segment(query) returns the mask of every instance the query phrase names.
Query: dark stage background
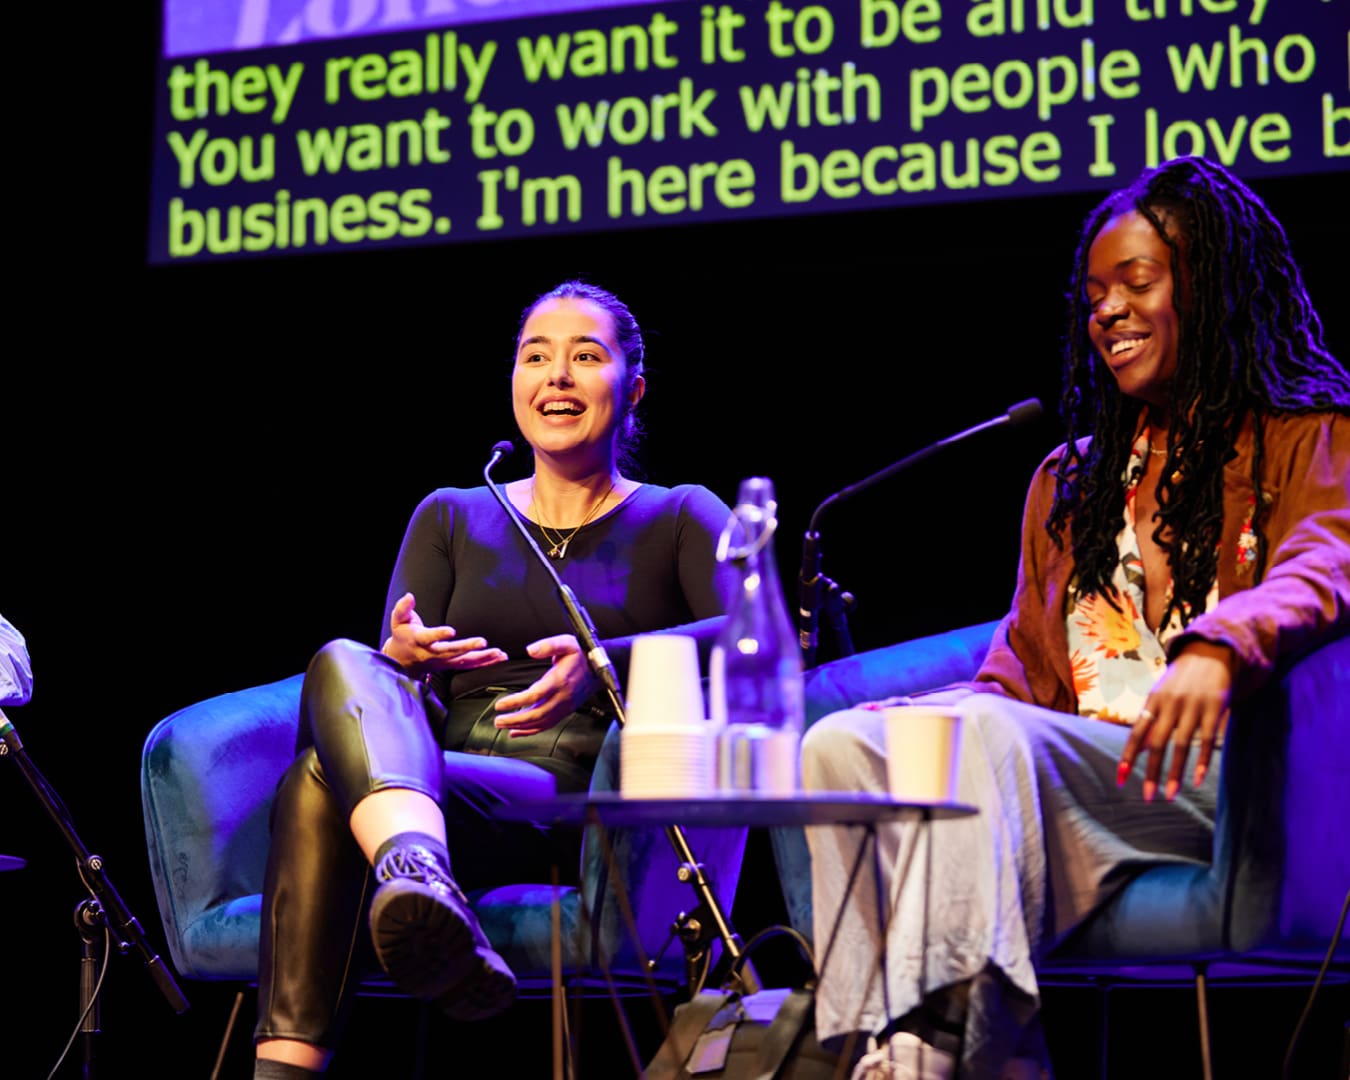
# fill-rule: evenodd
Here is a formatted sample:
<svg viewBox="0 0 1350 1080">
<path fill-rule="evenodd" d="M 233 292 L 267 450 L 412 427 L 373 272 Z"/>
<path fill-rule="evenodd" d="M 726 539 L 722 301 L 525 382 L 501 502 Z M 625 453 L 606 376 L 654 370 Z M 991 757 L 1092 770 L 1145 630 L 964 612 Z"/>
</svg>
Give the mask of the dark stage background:
<svg viewBox="0 0 1350 1080">
<path fill-rule="evenodd" d="M 742 477 L 761 473 L 775 480 L 781 505 L 780 568 L 792 589 L 807 520 L 822 498 L 927 444 L 1036 395 L 1048 408 L 1040 422 L 986 434 L 830 510 L 823 523 L 824 570 L 860 599 L 850 624 L 859 649 L 1000 616 L 1012 589 L 1023 488 L 1038 460 L 1057 443 L 1057 348 L 1075 227 L 1101 194 L 434 248 L 151 269 L 145 265 L 145 201 L 155 28 L 153 17 L 108 31 L 81 99 L 30 111 L 31 193 L 47 210 L 12 213 L 13 334 L 0 391 L 6 453 L 0 548 L 0 610 L 27 635 L 37 677 L 34 702 L 10 713 L 32 760 L 64 800 L 86 845 L 105 857 L 110 877 L 167 960 L 146 862 L 138 783 L 139 749 L 154 722 L 190 702 L 300 671 L 318 644 L 343 634 L 376 643 L 387 575 L 411 509 L 434 486 L 476 484 L 492 443 L 513 434 L 507 382 L 518 313 L 538 291 L 580 274 L 623 295 L 648 333 L 645 474 L 653 483 L 703 482 L 730 502 Z M 83 894 L 68 847 L 11 761 L 0 761 L 0 852 L 24 857 L 27 868 L 0 875 L 0 995 L 6 1030 L 0 1075 L 46 1076 L 74 1024 L 80 947 L 70 916 Z M 97 1062 L 109 1075 L 206 1076 L 228 1005 L 226 988 L 183 983 L 194 1008 L 174 1017 L 134 957 L 116 955 L 108 973 Z M 1287 228 L 1336 352 L 1350 356 L 1345 172 L 1256 185 Z M 1217 1053 L 1233 1075 L 1274 1075 L 1305 990 L 1216 993 Z M 1116 999 L 1117 1076 L 1146 1061 L 1153 1076 L 1190 1074 L 1195 1052 L 1190 995 L 1159 992 Z M 1049 992 L 1049 1028 L 1064 1077 L 1095 1075 L 1095 996 Z M 461 1067 L 453 1075 L 546 1075 L 547 1010 L 525 1005 L 507 1022 L 470 1034 L 481 1050 L 509 1031 L 528 1056 L 505 1069 Z M 745 935 L 781 917 L 767 852 L 754 842 L 734 913 Z M 1320 1002 L 1309 1035 L 1328 1064 L 1339 1051 L 1346 998 L 1341 990 Z M 400 1033 L 411 1012 L 371 1002 L 356 1014 L 365 1035 Z M 606 1046 L 614 1035 L 599 1012 L 589 1037 Z M 529 466 L 520 453 L 496 471 L 506 481 Z M 59 1075 L 78 1076 L 79 1047 Z M 355 1049 L 342 1067 L 361 1076 Z M 61 121 L 79 117 L 78 141 Z"/>
</svg>

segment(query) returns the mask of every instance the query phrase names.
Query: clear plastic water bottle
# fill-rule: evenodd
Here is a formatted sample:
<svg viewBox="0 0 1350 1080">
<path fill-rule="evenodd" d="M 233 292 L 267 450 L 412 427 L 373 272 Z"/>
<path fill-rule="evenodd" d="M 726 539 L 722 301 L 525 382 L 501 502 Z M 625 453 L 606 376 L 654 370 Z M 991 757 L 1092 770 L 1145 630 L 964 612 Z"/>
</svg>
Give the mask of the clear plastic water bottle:
<svg viewBox="0 0 1350 1080">
<path fill-rule="evenodd" d="M 799 749 L 804 720 L 804 698 L 801 654 L 784 599 L 774 553 L 774 535 L 777 523 L 773 484 L 768 478 L 756 477 L 742 481 L 733 519 L 719 541 L 718 560 L 735 562 L 741 574 L 735 594 L 730 601 L 726 623 L 713 648 L 710 666 L 710 710 L 718 740 L 718 785 L 721 792 L 790 795 L 800 790 Z M 740 547 L 732 546 L 733 531 L 739 531 Z"/>
</svg>

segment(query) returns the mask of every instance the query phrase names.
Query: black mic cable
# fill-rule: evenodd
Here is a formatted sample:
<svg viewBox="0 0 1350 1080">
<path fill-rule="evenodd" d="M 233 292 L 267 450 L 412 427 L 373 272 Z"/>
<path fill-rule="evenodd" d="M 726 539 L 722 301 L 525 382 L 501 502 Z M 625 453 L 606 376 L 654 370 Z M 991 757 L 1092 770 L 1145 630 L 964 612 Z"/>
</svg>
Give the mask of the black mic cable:
<svg viewBox="0 0 1350 1080">
<path fill-rule="evenodd" d="M 818 641 L 818 614 L 824 581 L 820 573 L 820 545 L 819 522 L 826 508 L 850 497 L 945 448 L 983 431 L 1008 424 L 1021 425 L 1038 418 L 1043 411 L 1039 399 L 1031 398 L 1012 405 L 1005 413 L 926 446 L 895 463 L 829 496 L 819 504 L 812 516 L 804 538 L 802 565 L 799 574 L 799 641 L 803 654 L 804 666 L 808 668 L 814 665 Z"/>
<path fill-rule="evenodd" d="M 490 459 L 483 471 L 484 480 L 541 564 L 553 580 L 556 592 L 591 669 L 602 684 L 621 724 L 625 721 L 625 708 L 616 672 L 589 615 L 577 599 L 574 592 L 559 576 L 551 561 L 545 556 L 520 516 L 491 478 L 490 472 L 501 459 L 513 452 L 513 444 L 505 439 L 494 444 Z"/>
</svg>

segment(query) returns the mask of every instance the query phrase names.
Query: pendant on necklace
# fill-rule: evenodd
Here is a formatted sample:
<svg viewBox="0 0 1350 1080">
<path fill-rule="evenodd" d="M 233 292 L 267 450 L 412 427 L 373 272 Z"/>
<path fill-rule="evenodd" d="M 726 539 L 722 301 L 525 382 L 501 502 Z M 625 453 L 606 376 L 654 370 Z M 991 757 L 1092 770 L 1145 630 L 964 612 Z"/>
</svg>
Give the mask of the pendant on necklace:
<svg viewBox="0 0 1350 1080">
<path fill-rule="evenodd" d="M 557 559 L 561 559 L 565 557 L 567 545 L 568 541 L 563 541 L 560 545 L 556 545 L 549 550 L 548 554 L 550 558 Z"/>
</svg>

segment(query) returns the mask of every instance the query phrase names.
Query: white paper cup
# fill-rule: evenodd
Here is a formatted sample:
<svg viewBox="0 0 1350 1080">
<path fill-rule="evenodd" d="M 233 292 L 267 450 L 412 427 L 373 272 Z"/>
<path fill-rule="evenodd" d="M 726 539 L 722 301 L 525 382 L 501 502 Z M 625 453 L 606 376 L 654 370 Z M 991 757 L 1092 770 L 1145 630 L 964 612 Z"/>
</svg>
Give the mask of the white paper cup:
<svg viewBox="0 0 1350 1080">
<path fill-rule="evenodd" d="M 703 694 L 695 638 L 687 635 L 648 634 L 635 637 L 631 649 L 626 699 L 625 729 L 653 726 L 665 729 L 687 726 L 706 727 Z"/>
<path fill-rule="evenodd" d="M 883 710 L 885 721 L 888 781 L 891 796 L 899 801 L 928 802 L 949 802 L 956 798 L 961 731 L 963 713 L 960 707 L 910 705 L 889 707 Z"/>
</svg>

